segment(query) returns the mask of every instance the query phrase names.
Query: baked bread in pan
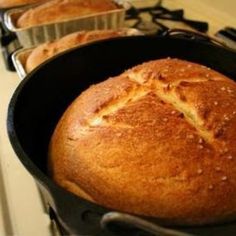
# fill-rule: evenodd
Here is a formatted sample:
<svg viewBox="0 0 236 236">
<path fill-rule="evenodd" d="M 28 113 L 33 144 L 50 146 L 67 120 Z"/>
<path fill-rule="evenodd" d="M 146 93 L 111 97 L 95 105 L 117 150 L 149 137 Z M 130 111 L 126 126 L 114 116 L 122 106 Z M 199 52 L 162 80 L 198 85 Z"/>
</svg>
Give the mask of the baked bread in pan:
<svg viewBox="0 0 236 236">
<path fill-rule="evenodd" d="M 218 72 L 197 64 L 177 59 L 163 59 L 148 62 L 133 68 L 114 78 L 110 78 L 103 82 L 92 86 L 80 95 L 68 108 L 58 123 L 51 140 L 49 151 L 49 165 L 52 177 L 58 184 L 77 195 L 103 206 L 118 210 L 140 215 L 155 217 L 169 224 L 194 225 L 210 224 L 234 219 L 236 215 L 236 83 Z"/>
<path fill-rule="evenodd" d="M 129 30 L 127 29 L 121 29 L 119 30 L 103 30 L 85 31 L 73 33 L 66 36 L 60 39 L 56 40 L 52 42 L 45 43 L 37 47 L 31 52 L 26 61 L 25 66 L 27 72 L 31 71 L 36 67 L 48 59 L 59 53 L 76 46 L 84 44 L 90 42 L 104 39 L 117 37 L 124 36 L 129 34 Z"/>
<path fill-rule="evenodd" d="M 81 0 L 52 0 L 32 8 L 26 11 L 18 18 L 17 23 L 17 27 L 22 28 L 30 27 L 49 23 L 53 23 L 62 21 L 66 20 L 70 20 L 75 18 L 89 15 L 102 12 L 109 11 L 117 9 L 116 4 L 111 0 L 85 0 L 87 1 Z"/>
<path fill-rule="evenodd" d="M 26 5 L 30 4 L 42 2 L 47 0 L 0 0 L 0 8 L 8 8 L 17 6 Z"/>
</svg>

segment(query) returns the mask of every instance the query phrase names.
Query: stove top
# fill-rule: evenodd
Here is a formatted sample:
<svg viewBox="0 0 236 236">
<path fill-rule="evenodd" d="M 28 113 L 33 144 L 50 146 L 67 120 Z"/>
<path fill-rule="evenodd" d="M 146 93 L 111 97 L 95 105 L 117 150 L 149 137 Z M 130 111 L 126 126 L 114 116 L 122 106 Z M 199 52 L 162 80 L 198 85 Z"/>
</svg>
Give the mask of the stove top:
<svg viewBox="0 0 236 236">
<path fill-rule="evenodd" d="M 174 23 L 177 28 L 179 23 L 183 23 L 187 26 L 195 30 L 202 32 L 206 32 L 208 29 L 208 23 L 204 22 L 187 19 L 184 15 L 184 10 L 182 9 L 170 10 L 162 6 L 162 0 L 160 0 L 150 6 L 146 7 L 137 7 L 131 3 L 123 3 L 126 9 L 126 24 L 130 27 L 137 28 L 145 34 L 150 35 L 161 34 L 172 27 L 169 26 L 170 22 Z M 11 58 L 12 53 L 21 47 L 21 46 L 17 39 L 15 34 L 10 32 L 4 27 L 4 23 L 0 21 L 0 44 L 2 48 L 2 54 L 6 68 L 11 71 L 15 71 Z"/>
<path fill-rule="evenodd" d="M 170 10 L 162 6 L 162 1 L 158 1 L 157 3 L 152 6 L 148 7 L 138 8 L 130 4 L 127 8 L 126 15 L 126 20 L 127 22 L 131 21 L 131 27 L 136 28 L 140 30 L 146 34 L 159 34 L 171 28 L 169 25 L 169 22 L 175 23 L 175 27 L 179 28 L 178 27 L 178 23 L 183 23 L 189 27 L 193 30 L 196 30 L 203 33 L 207 32 L 208 28 L 208 23 L 206 22 L 199 21 L 188 19 L 184 16 L 184 10 L 180 9 Z M 144 13 L 149 16 L 147 21 L 147 17 L 143 17 Z"/>
</svg>

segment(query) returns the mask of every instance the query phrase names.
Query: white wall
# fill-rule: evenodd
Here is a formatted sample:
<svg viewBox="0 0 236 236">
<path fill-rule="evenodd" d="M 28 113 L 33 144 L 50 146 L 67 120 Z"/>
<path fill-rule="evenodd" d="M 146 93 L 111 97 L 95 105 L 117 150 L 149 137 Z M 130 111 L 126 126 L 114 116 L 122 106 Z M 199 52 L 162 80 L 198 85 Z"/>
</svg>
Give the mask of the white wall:
<svg viewBox="0 0 236 236">
<path fill-rule="evenodd" d="M 229 14 L 233 17 L 236 18 L 236 0 L 194 0 L 197 1 L 201 1 L 209 5 L 210 6 L 212 5 L 213 7 L 221 10 L 228 13 Z M 235 28 L 236 26 L 236 25 L 234 26 Z M 187 1 L 189 0 L 185 0 Z"/>
</svg>

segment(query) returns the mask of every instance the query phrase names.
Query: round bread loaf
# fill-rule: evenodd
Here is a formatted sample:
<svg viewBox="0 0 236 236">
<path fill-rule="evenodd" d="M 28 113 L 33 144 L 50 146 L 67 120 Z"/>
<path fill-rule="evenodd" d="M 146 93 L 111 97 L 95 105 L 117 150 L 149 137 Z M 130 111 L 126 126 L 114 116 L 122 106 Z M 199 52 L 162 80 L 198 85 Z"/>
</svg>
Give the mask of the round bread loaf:
<svg viewBox="0 0 236 236">
<path fill-rule="evenodd" d="M 52 177 L 58 184 L 77 195 L 106 207 L 135 214 L 156 217 L 169 224 L 199 225 L 226 221 L 234 219 L 236 215 L 236 84 L 228 78 L 204 66 L 176 59 L 163 59 L 145 63 L 127 71 L 120 75 L 90 87 L 77 98 L 66 111 L 60 120 L 52 137 L 49 150 L 49 164 Z"/>
</svg>

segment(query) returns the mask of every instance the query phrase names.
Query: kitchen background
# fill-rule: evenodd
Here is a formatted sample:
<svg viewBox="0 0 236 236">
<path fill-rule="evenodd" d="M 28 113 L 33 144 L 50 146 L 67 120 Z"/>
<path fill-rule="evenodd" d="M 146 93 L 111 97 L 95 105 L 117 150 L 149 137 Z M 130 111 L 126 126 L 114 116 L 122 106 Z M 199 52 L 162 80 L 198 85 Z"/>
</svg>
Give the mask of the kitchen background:
<svg viewBox="0 0 236 236">
<path fill-rule="evenodd" d="M 11 96 L 20 81 L 20 80 L 16 73 L 7 71 L 1 55 L 0 56 L 0 235 L 39 236 L 43 236 L 56 235 L 56 231 L 54 230 L 49 218 L 46 213 L 39 194 L 34 182 L 31 176 L 26 171 L 20 163 L 13 151 L 8 140 L 6 128 L 6 121 L 7 107 Z M 186 18 L 209 22 L 209 34 L 214 35 L 217 31 L 226 26 L 236 27 L 236 1 L 234 0 L 177 0 L 164 0 L 163 5 L 171 9 L 183 8 L 185 12 Z M 141 0 L 140 1 L 143 5 L 153 3 L 157 1 Z"/>
</svg>

